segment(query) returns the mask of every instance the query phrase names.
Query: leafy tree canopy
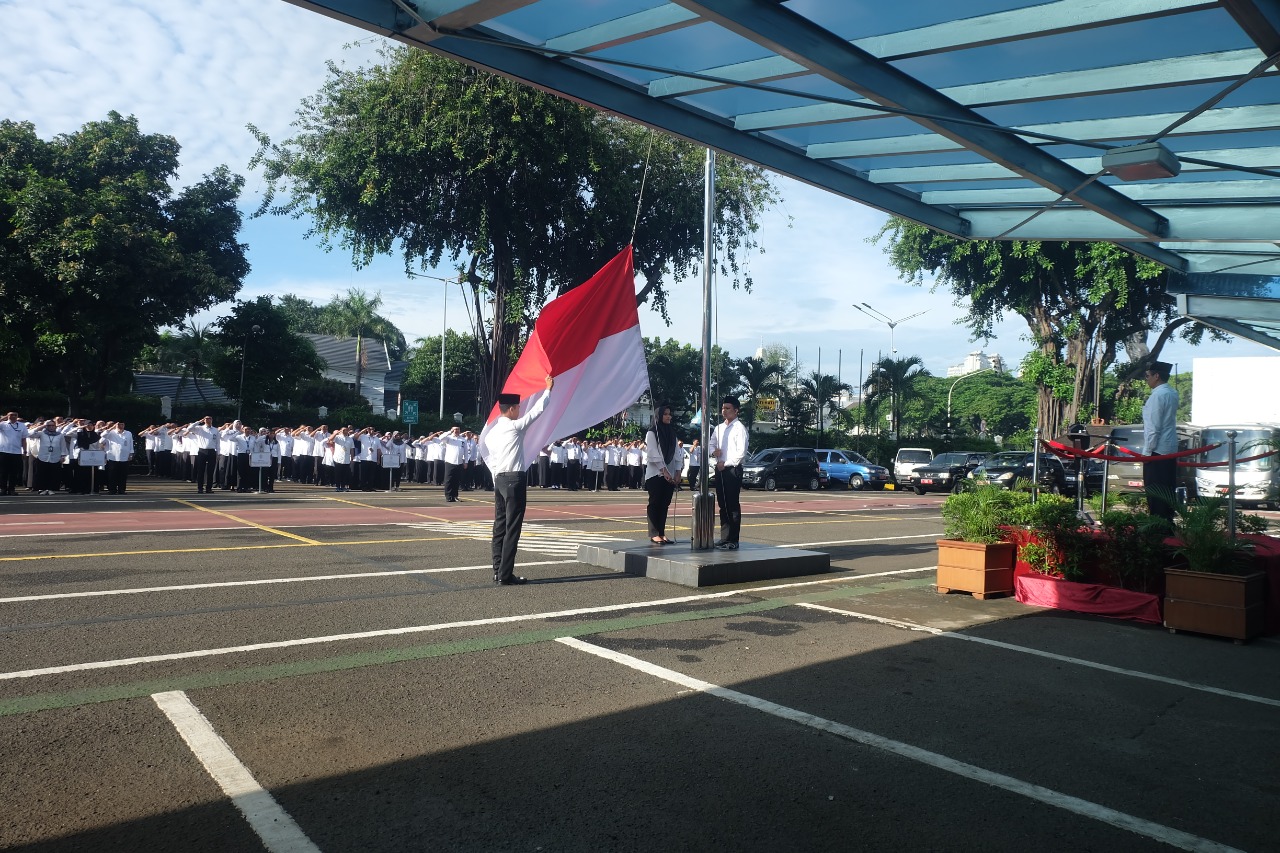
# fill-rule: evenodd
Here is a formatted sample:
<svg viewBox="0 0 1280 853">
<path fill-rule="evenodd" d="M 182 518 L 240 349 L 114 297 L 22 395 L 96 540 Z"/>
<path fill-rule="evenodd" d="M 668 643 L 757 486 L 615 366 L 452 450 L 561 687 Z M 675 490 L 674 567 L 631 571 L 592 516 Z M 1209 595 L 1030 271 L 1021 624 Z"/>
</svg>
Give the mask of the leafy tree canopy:
<svg viewBox="0 0 1280 853">
<path fill-rule="evenodd" d="M 445 335 L 445 350 L 444 379 L 446 416 L 455 411 L 473 412 L 479 387 L 479 368 L 473 339 L 448 329 Z M 441 360 L 441 336 L 419 338 L 408 355 L 408 361 L 401 387 L 402 399 L 418 400 L 421 412 L 439 411 Z"/>
<path fill-rule="evenodd" d="M 927 275 L 936 277 L 933 287 L 949 286 L 975 340 L 992 336 L 995 324 L 1008 312 L 1025 319 L 1035 348 L 1022 369 L 1040 388 L 1038 422 L 1049 436 L 1059 433 L 1063 424 L 1077 419 L 1083 405 L 1092 398 L 1092 383 L 1099 371 L 1115 363 L 1122 349 L 1136 365 L 1156 357 L 1173 329 L 1194 344 L 1205 328 L 1176 316 L 1174 300 L 1166 291 L 1170 271 L 1108 242 L 971 241 L 953 238 L 900 218 L 891 218 L 874 240 L 887 239 L 885 250 L 903 278 L 921 285 Z M 1148 331 L 1163 330 L 1152 348 L 1146 344 Z"/>
<path fill-rule="evenodd" d="M 644 284 L 637 297 L 665 312 L 664 276 L 687 277 L 700 259 L 702 242 L 702 150 L 508 80 L 418 50 L 389 48 L 374 67 L 348 71 L 331 64 L 327 85 L 299 108 L 295 137 L 277 145 L 254 128 L 261 146 L 251 166 L 262 168 L 268 189 L 260 212 L 312 217 L 320 241 L 348 249 L 358 266 L 381 254 L 401 253 L 407 273 L 433 268 L 447 258 L 457 263 L 471 289 L 476 337 L 480 341 L 484 409 L 504 382 L 514 355 L 542 305 L 551 297 L 582 283 L 630 240 Z M 725 158 L 718 171 L 717 235 L 726 278 L 750 286 L 740 267 L 742 254 L 754 249 L 759 214 L 778 197 L 764 170 Z M 642 181 L 645 187 L 638 223 L 635 215 Z"/>
<path fill-rule="evenodd" d="M 301 384 L 319 377 L 324 365 L 309 340 L 289 330 L 286 315 L 273 305 L 271 296 L 262 296 L 252 301 L 237 302 L 231 313 L 214 324 L 214 338 L 220 346 L 212 365 L 213 378 L 233 399 L 241 394 L 240 380 L 242 364 L 244 377 L 242 403 L 246 410 L 257 410 L 267 403 L 286 403 L 298 398 Z"/>
<path fill-rule="evenodd" d="M 0 361 L 16 367 L 3 378 L 11 384 L 34 372 L 66 394 L 72 414 L 78 414 L 84 394 L 93 393 L 95 407 L 101 408 L 108 390 L 128 383 L 128 370 L 158 328 L 175 325 L 193 313 L 234 297 L 249 269 L 244 245 L 235 241 L 242 221 L 236 203 L 243 181 L 223 167 L 176 194 L 171 185 L 178 168 L 179 144 L 172 136 L 141 133 L 136 119 L 111 112 L 107 118 L 47 142 L 38 138 L 33 124 L 0 120 L 0 314 L 5 332 L 0 338 Z"/>
</svg>

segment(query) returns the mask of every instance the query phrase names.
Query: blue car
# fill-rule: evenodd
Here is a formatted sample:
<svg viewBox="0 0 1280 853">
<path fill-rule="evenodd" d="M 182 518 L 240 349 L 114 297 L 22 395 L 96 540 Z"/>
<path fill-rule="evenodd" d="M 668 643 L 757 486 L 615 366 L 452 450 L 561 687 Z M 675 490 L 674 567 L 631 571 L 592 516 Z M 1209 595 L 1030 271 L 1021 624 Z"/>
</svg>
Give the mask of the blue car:
<svg viewBox="0 0 1280 853">
<path fill-rule="evenodd" d="M 858 453 L 850 450 L 826 449 L 818 449 L 816 452 L 821 469 L 827 474 L 829 487 L 856 490 L 867 488 L 882 490 L 890 481 L 890 474 L 886 468 L 874 464 Z"/>
</svg>

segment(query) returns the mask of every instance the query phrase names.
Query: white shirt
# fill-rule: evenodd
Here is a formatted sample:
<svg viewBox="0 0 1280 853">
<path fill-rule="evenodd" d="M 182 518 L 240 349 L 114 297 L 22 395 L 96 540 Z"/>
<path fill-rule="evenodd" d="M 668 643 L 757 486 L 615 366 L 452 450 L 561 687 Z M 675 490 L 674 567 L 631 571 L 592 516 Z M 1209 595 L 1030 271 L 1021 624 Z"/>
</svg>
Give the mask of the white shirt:
<svg viewBox="0 0 1280 853">
<path fill-rule="evenodd" d="M 1176 418 L 1179 399 L 1178 392 L 1167 383 L 1161 383 L 1154 388 L 1143 407 L 1144 441 L 1145 455 L 1160 455 L 1176 452 L 1178 448 Z"/>
<path fill-rule="evenodd" d="M 714 458 L 717 466 L 721 463 L 729 467 L 741 465 L 746 457 L 748 438 L 746 427 L 736 418 L 732 421 L 719 423 L 709 438 L 708 447 L 712 453 L 718 449 L 723 448 L 721 455 Z"/>
<path fill-rule="evenodd" d="M 201 450 L 208 449 L 216 449 L 219 438 L 219 431 L 215 428 L 211 426 L 206 426 L 200 422 L 191 424 L 188 428 L 188 436 L 194 438 L 197 449 Z"/>
<path fill-rule="evenodd" d="M 481 455 L 493 475 L 525 471 L 523 442 L 525 430 L 545 409 L 551 392 L 543 393 L 527 413 L 514 420 L 500 415 L 490 427 L 488 433 L 484 435 L 481 450 Z"/>
<path fill-rule="evenodd" d="M 0 422 L 0 453 L 15 454 L 21 455 L 24 451 L 24 443 L 29 429 L 27 424 L 20 420 L 12 422 L 5 420 Z"/>
<path fill-rule="evenodd" d="M 354 444 L 354 440 L 351 436 L 340 433 L 336 433 L 331 436 L 333 460 L 334 464 L 347 464 L 352 461 L 352 452 Z"/>
<path fill-rule="evenodd" d="M 466 447 L 467 440 L 464 436 L 447 433 L 440 438 L 443 448 L 443 459 L 446 464 L 453 465 L 462 464 L 465 460 L 464 452 Z"/>
<path fill-rule="evenodd" d="M 114 430 L 108 430 L 101 433 L 101 440 L 104 446 L 107 460 L 115 462 L 128 462 L 133 454 L 134 448 L 132 434 L 127 430 L 120 431 Z"/>
<path fill-rule="evenodd" d="M 52 433 L 42 429 L 31 433 L 30 440 L 37 445 L 36 459 L 48 463 L 59 463 L 65 454 L 66 448 L 66 440 L 64 435 L 56 430 Z"/>
<path fill-rule="evenodd" d="M 650 430 L 646 435 L 645 443 L 646 447 L 645 458 L 646 463 L 645 480 L 661 474 L 667 474 L 676 478 L 681 473 L 684 457 L 684 449 L 677 444 L 674 450 L 671 462 L 669 466 L 662 455 L 660 444 L 654 431 Z"/>
</svg>

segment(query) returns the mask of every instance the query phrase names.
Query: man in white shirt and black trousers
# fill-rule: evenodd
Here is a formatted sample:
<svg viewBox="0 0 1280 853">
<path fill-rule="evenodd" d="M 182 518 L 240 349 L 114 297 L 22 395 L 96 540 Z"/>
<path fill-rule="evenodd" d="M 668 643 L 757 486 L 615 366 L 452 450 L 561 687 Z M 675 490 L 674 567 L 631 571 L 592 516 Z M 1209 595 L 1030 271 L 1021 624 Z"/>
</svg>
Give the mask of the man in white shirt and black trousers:
<svg viewBox="0 0 1280 853">
<path fill-rule="evenodd" d="M 485 437 L 482 454 L 494 478 L 495 510 L 492 544 L 494 583 L 500 585 L 515 585 L 527 583 L 527 578 L 514 575 L 515 558 L 525 512 L 528 484 L 523 445 L 525 429 L 544 412 L 555 378 L 547 374 L 545 382 L 546 392 L 522 417 L 520 413 L 520 398 L 518 394 L 498 394 L 500 413 Z"/>
<path fill-rule="evenodd" d="M 740 495 L 743 463 L 747 452 L 748 436 L 745 426 L 738 420 L 739 402 L 738 397 L 730 395 L 722 398 L 721 413 L 723 420 L 709 437 L 709 457 L 715 459 L 716 471 L 716 493 L 720 511 L 721 537 L 714 547 L 723 550 L 738 550 L 741 521 Z"/>
</svg>

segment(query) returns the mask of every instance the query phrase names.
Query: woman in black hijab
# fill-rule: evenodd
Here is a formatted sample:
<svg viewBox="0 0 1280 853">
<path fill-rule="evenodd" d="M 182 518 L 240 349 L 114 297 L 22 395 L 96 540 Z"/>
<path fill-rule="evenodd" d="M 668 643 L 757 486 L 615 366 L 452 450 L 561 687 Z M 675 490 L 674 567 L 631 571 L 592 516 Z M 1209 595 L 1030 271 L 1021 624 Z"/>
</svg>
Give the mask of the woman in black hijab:
<svg viewBox="0 0 1280 853">
<path fill-rule="evenodd" d="M 675 544 L 665 536 L 665 528 L 672 496 L 678 484 L 683 464 L 683 448 L 679 446 L 673 424 L 673 413 L 671 407 L 664 403 L 655 410 L 653 427 L 648 431 L 645 441 L 646 453 L 645 487 L 649 495 L 647 508 L 648 528 L 651 541 L 655 544 Z"/>
</svg>

